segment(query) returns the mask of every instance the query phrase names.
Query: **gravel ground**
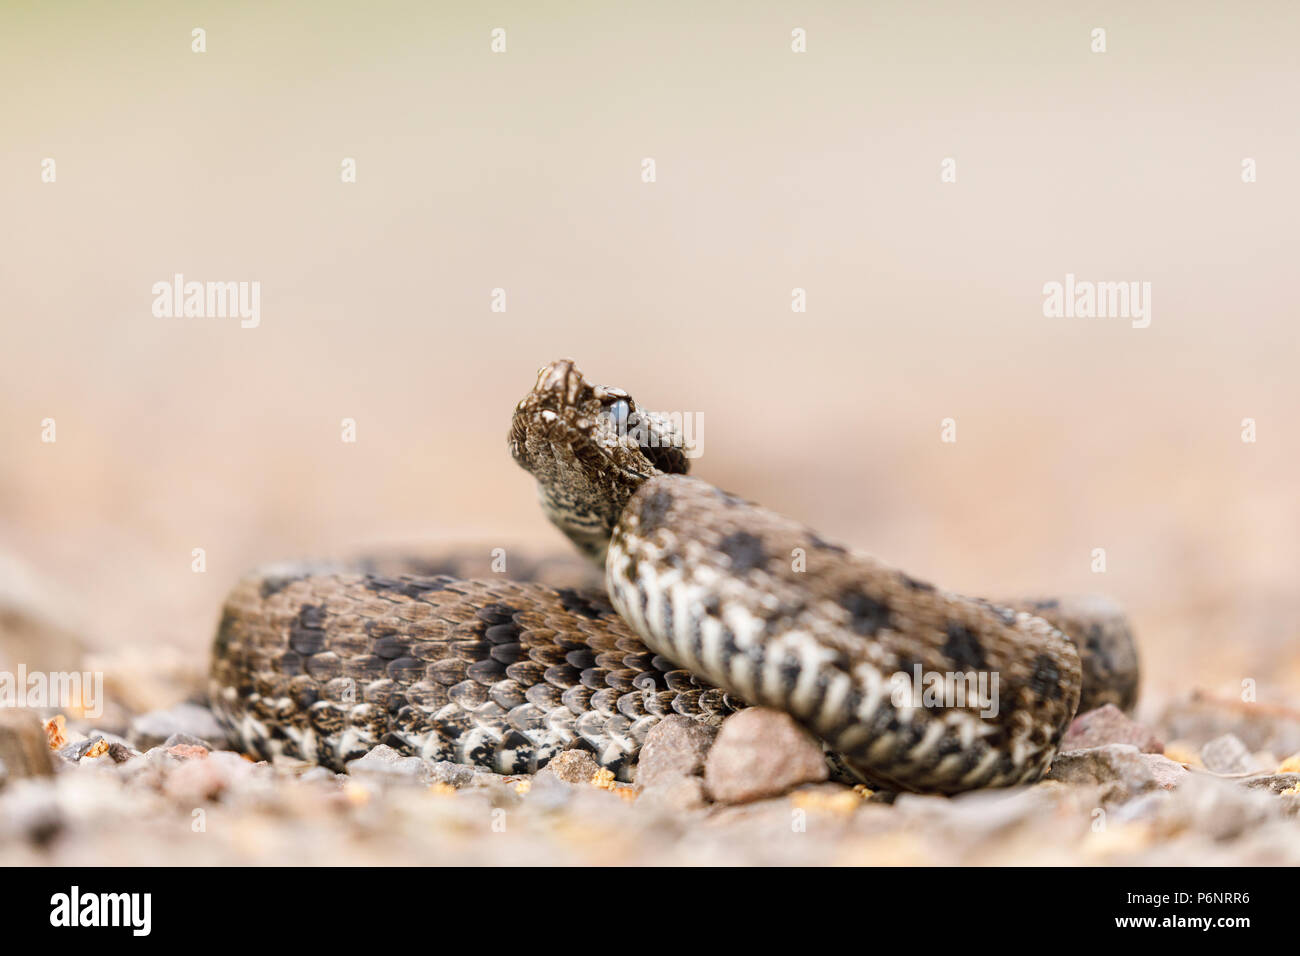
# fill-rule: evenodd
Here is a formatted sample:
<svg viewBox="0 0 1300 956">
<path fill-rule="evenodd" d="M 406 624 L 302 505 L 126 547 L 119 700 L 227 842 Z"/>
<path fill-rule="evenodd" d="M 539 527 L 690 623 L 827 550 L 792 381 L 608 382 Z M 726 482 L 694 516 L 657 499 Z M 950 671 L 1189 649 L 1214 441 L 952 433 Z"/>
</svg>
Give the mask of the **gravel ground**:
<svg viewBox="0 0 1300 956">
<path fill-rule="evenodd" d="M 1193 696 L 1169 703 L 1155 726 L 1141 727 L 1110 706 L 1078 718 L 1047 780 L 1033 786 L 947 798 L 876 793 L 829 780 L 816 744 L 777 712 L 754 710 L 732 716 L 717 733 L 671 717 L 651 732 L 636 786 L 613 783 L 584 752 L 570 752 L 536 775 L 507 777 L 398 755 L 384 746 L 350 765 L 345 775 L 309 765 L 256 763 L 227 749 L 206 707 L 188 703 L 127 718 L 119 736 L 81 720 L 41 720 L 29 710 L 0 711 L 0 864 L 148 865 L 305 864 L 985 864 L 1097 865 L 1102 864 L 1300 864 L 1300 711 Z"/>
</svg>

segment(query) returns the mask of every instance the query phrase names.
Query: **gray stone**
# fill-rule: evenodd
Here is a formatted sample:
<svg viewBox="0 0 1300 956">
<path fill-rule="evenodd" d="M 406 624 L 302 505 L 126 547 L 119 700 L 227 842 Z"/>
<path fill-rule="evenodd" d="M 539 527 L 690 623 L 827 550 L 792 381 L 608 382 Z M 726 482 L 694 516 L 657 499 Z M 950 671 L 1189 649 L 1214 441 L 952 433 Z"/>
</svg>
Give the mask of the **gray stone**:
<svg viewBox="0 0 1300 956">
<path fill-rule="evenodd" d="M 54 772 L 54 765 L 46 734 L 38 717 L 31 711 L 24 709 L 0 708 L 0 764 L 4 765 L 0 776 L 0 787 L 8 781 L 28 777 L 51 776 Z"/>
<path fill-rule="evenodd" d="M 107 745 L 107 749 L 90 759 L 108 758 L 114 764 L 123 764 L 135 756 L 140 756 L 140 752 L 129 746 L 119 737 L 93 730 L 90 735 L 84 739 L 67 745 L 58 751 L 58 756 L 71 763 L 76 763 L 88 757 L 88 751 L 102 744 Z"/>
<path fill-rule="evenodd" d="M 232 791 L 238 792 L 253 776 L 257 766 L 232 751 L 212 752 L 206 759 L 177 761 L 167 769 L 162 785 L 165 793 L 183 806 L 196 807 L 207 801 L 223 797 Z"/>
<path fill-rule="evenodd" d="M 1205 768 L 1217 774 L 1236 774 L 1249 773 L 1259 769 L 1245 744 L 1233 734 L 1229 733 L 1219 736 L 1209 741 L 1201 748 L 1200 755 Z"/>
<path fill-rule="evenodd" d="M 1215 697 L 1199 691 L 1185 699 L 1171 703 L 1165 710 L 1159 723 L 1166 740 L 1179 740 L 1198 746 L 1226 733 L 1235 734 L 1251 752 L 1265 751 L 1285 755 L 1300 752 L 1300 711 L 1278 705 Z"/>
<path fill-rule="evenodd" d="M 1114 743 L 1134 745 L 1140 751 L 1148 753 L 1161 753 L 1164 748 L 1163 742 L 1148 728 L 1130 719 L 1114 704 L 1109 703 L 1081 715 L 1074 719 L 1059 747 L 1061 751 L 1083 750 Z"/>
<path fill-rule="evenodd" d="M 782 794 L 801 784 L 827 780 L 829 773 L 821 744 L 785 713 L 765 708 L 750 708 L 731 715 L 723 724 L 705 762 L 705 789 L 712 800 L 722 803 L 742 803 Z"/>
<path fill-rule="evenodd" d="M 209 751 L 220 749 L 205 739 L 186 733 L 174 733 L 160 745 L 165 749 L 169 750 L 174 747 L 180 746 L 191 747 L 199 747 Z"/>
<path fill-rule="evenodd" d="M 1104 800 L 1122 800 L 1159 787 L 1150 759 L 1156 755 L 1143 755 L 1135 746 L 1124 744 L 1111 744 L 1100 747 L 1059 753 L 1054 760 L 1046 778 L 1073 785 L 1100 786 Z"/>
<path fill-rule="evenodd" d="M 91 735 L 82 740 L 69 743 L 58 751 L 59 757 L 72 763 L 76 763 L 84 757 L 90 749 L 94 747 L 100 740 L 99 735 Z"/>
<path fill-rule="evenodd" d="M 1189 774 L 1184 784 L 1175 791 L 1168 810 L 1160 816 L 1160 825 L 1172 832 L 1183 830 L 1202 834 L 1214 840 L 1232 840 L 1282 815 L 1278 800 L 1272 795 L 1245 787 L 1238 781 L 1225 779 L 1206 773 Z"/>
<path fill-rule="evenodd" d="M 1189 774 L 1188 770 L 1181 764 L 1160 754 L 1147 753 L 1142 755 L 1144 761 L 1150 770 L 1157 787 L 1164 790 L 1170 790 L 1176 788 Z"/>
<path fill-rule="evenodd" d="M 430 782 L 432 774 L 428 764 L 419 756 L 404 756 L 389 746 L 380 744 L 361 757 L 347 762 L 345 766 L 346 772 L 353 776 L 378 778 L 398 782 L 402 781 L 425 784 Z"/>
<path fill-rule="evenodd" d="M 550 776 L 567 784 L 580 785 L 589 784 L 600 769 L 599 765 L 589 753 L 583 750 L 567 750 L 555 756 L 535 775 L 534 783 Z"/>
<path fill-rule="evenodd" d="M 167 709 L 153 711 L 136 717 L 131 723 L 129 738 L 136 747 L 143 750 L 163 744 L 174 735 L 186 735 L 198 739 L 210 750 L 219 750 L 228 747 L 227 736 L 208 708 L 190 703 L 181 703 Z"/>
<path fill-rule="evenodd" d="M 643 788 L 637 802 L 639 808 L 676 813 L 700 809 L 708 805 L 708 800 L 705 794 L 703 779 L 698 776 L 675 775 L 658 781 Z"/>
<path fill-rule="evenodd" d="M 1111 819 L 1115 822 L 1127 823 L 1134 822 L 1150 822 L 1158 820 L 1167 810 L 1174 798 L 1170 793 L 1158 790 L 1134 798 L 1115 807 Z"/>
<path fill-rule="evenodd" d="M 703 773 L 707 754 L 717 735 L 717 729 L 681 715 L 673 714 L 660 721 L 647 735 L 637 762 L 636 783 L 640 788 L 651 788 L 657 785 L 675 783 L 679 778 L 698 776 Z"/>
<path fill-rule="evenodd" d="M 575 786 L 565 782 L 553 774 L 548 774 L 539 771 L 533 778 L 525 799 L 530 806 L 546 810 L 558 810 L 572 803 L 575 792 Z"/>
<path fill-rule="evenodd" d="M 310 784 L 327 783 L 335 783 L 340 775 L 326 767 L 320 766 L 316 766 L 302 774 L 299 778 L 302 782 Z"/>
<path fill-rule="evenodd" d="M 475 775 L 475 768 L 461 764 L 448 761 L 437 761 L 426 764 L 429 782 L 433 784 L 445 784 L 450 785 L 458 789 L 469 786 L 473 783 Z"/>
<path fill-rule="evenodd" d="M 1279 794 L 1286 790 L 1300 786 L 1300 773 L 1274 773 L 1244 779 L 1242 782 L 1249 788 L 1266 790 Z"/>
</svg>

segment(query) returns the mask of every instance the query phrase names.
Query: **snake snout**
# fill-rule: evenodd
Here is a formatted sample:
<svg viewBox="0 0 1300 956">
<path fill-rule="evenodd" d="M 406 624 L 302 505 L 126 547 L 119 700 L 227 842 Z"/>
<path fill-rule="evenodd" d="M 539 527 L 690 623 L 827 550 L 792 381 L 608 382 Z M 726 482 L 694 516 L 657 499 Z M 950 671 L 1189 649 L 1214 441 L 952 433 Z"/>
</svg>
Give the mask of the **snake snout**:
<svg viewBox="0 0 1300 956">
<path fill-rule="evenodd" d="M 534 388 L 534 394 L 544 400 L 544 407 L 549 407 L 556 411 L 576 404 L 587 386 L 583 375 L 571 358 L 561 358 L 539 369 L 537 382 Z"/>
</svg>

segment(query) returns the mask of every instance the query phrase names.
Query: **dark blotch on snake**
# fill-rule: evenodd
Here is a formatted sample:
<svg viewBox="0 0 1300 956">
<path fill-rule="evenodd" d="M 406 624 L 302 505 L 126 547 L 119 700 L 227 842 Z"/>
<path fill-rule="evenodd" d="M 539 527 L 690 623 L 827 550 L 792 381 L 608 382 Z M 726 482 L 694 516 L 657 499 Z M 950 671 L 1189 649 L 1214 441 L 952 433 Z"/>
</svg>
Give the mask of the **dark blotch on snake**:
<svg viewBox="0 0 1300 956">
<path fill-rule="evenodd" d="M 367 573 L 364 580 L 364 586 L 369 590 L 377 593 L 388 592 L 397 593 L 409 598 L 418 599 L 426 592 L 439 589 L 440 585 L 436 579 L 396 579 Z"/>
<path fill-rule="evenodd" d="M 842 546 L 826 541 L 814 533 L 810 533 L 809 538 L 809 544 L 813 549 L 820 550 L 842 555 L 847 553 L 847 549 Z"/>
<path fill-rule="evenodd" d="M 289 637 L 289 644 L 293 651 L 308 656 L 318 653 L 323 649 L 325 641 L 324 626 L 325 610 L 323 606 L 306 605 L 302 607 L 299 613 L 290 626 Z"/>
<path fill-rule="evenodd" d="M 1029 686 L 1033 693 L 1041 699 L 1055 699 L 1061 697 L 1060 672 L 1054 660 L 1046 654 L 1039 654 L 1034 659 L 1034 670 L 1029 682 Z"/>
<path fill-rule="evenodd" d="M 887 604 L 867 594 L 860 588 L 855 587 L 843 593 L 838 602 L 850 615 L 850 626 L 858 635 L 871 636 L 881 629 L 891 626 L 891 610 Z"/>
<path fill-rule="evenodd" d="M 951 621 L 946 629 L 947 639 L 942 649 L 944 654 L 959 667 L 983 669 L 986 665 L 984 653 L 976 634 L 967 627 Z"/>
<path fill-rule="evenodd" d="M 715 488 L 714 490 L 716 497 L 723 501 L 724 505 L 728 507 L 738 507 L 751 504 L 747 500 L 732 493 Z"/>
<path fill-rule="evenodd" d="M 556 590 L 562 605 L 565 610 L 589 619 L 597 619 L 603 616 L 604 610 L 595 606 L 586 598 L 573 589 L 564 588 Z"/>
<path fill-rule="evenodd" d="M 743 573 L 762 566 L 767 562 L 767 556 L 763 549 L 763 543 L 761 538 L 748 532 L 738 531 L 723 537 L 718 544 L 719 550 L 730 558 L 730 568 L 735 573 Z"/>
<path fill-rule="evenodd" d="M 276 594 L 295 581 L 303 579 L 304 575 L 289 575 L 285 576 L 268 576 L 262 580 L 259 588 L 260 596 L 264 599 Z"/>
<path fill-rule="evenodd" d="M 668 492 L 660 489 L 650 494 L 641 504 L 639 515 L 641 533 L 648 535 L 661 527 L 666 523 L 667 515 L 673 503 L 672 495 Z"/>
</svg>

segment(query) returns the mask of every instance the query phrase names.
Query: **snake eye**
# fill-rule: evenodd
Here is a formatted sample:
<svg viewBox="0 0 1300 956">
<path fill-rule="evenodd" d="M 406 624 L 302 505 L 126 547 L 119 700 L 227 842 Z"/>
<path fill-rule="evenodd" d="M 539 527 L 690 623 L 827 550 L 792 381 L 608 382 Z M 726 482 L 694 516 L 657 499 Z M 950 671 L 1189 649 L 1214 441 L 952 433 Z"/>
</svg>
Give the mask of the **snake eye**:
<svg viewBox="0 0 1300 956">
<path fill-rule="evenodd" d="M 609 406 L 608 412 L 611 423 L 617 428 L 621 429 L 625 426 L 630 415 L 630 406 L 627 400 L 620 399 Z"/>
</svg>

